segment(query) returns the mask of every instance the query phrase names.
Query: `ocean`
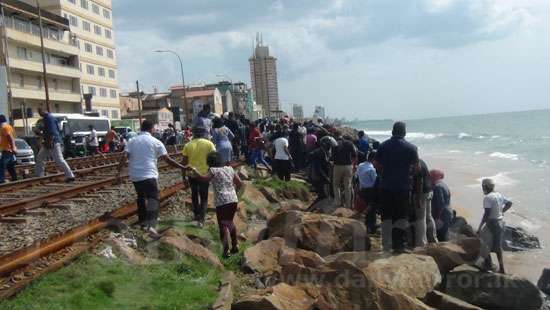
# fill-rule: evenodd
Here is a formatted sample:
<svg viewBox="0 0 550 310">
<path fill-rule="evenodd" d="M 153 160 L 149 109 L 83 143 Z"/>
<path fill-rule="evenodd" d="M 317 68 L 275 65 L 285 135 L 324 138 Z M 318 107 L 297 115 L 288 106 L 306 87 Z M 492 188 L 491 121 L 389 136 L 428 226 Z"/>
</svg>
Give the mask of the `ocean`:
<svg viewBox="0 0 550 310">
<path fill-rule="evenodd" d="M 430 169 L 437 168 L 443 170 L 446 175 L 445 179 L 452 191 L 452 205 L 459 213 L 467 218 L 476 230 L 483 213 L 482 205 L 481 178 L 492 177 L 496 182 L 498 191 L 514 202 L 513 208 L 504 216 L 507 223 L 523 227 L 540 238 L 546 245 L 550 240 L 550 110 L 533 111 L 412 120 L 406 121 L 408 133 L 406 139 L 419 147 L 419 156 L 426 161 Z M 510 253 L 506 254 L 510 271 L 527 277 L 536 282 L 544 267 L 550 267 L 550 249 L 545 249 L 520 253 Z M 393 120 L 351 122 L 346 125 L 366 132 L 369 136 L 382 142 L 390 137 Z"/>
</svg>

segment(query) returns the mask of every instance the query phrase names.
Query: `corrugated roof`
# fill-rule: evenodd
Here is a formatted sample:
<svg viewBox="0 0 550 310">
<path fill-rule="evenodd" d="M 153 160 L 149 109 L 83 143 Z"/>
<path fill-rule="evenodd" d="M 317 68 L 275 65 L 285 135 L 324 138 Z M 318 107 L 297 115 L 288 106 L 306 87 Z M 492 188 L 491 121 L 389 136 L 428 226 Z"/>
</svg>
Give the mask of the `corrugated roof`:
<svg viewBox="0 0 550 310">
<path fill-rule="evenodd" d="M 215 89 L 210 89 L 212 90 L 206 90 L 188 91 L 186 93 L 186 98 L 200 97 L 213 96 Z"/>
</svg>

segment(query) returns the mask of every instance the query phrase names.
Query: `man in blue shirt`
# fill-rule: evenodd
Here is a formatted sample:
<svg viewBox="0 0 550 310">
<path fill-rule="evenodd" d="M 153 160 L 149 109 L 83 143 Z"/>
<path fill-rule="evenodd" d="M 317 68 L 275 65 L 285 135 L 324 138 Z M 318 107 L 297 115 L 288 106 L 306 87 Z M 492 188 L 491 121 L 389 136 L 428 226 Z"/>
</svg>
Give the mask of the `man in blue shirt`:
<svg viewBox="0 0 550 310">
<path fill-rule="evenodd" d="M 411 178 L 413 173 L 418 170 L 419 159 L 418 154 L 417 147 L 405 140 L 406 132 L 406 125 L 402 122 L 396 122 L 393 127 L 392 137 L 379 146 L 375 160 L 375 163 L 381 175 L 380 184 L 381 192 L 382 214 L 382 241 L 384 250 L 390 250 L 390 244 L 394 252 L 404 252 L 407 241 L 407 236 L 406 231 L 409 226 L 408 218 L 411 213 L 411 195 L 412 183 Z"/>
<path fill-rule="evenodd" d="M 358 137 L 357 146 L 358 150 L 366 156 L 368 156 L 370 150 L 369 139 L 367 135 L 366 135 L 364 131 L 359 131 L 358 133 Z"/>
<path fill-rule="evenodd" d="M 358 160 L 360 163 L 357 168 L 356 175 L 359 182 L 359 190 L 358 194 L 367 206 L 366 225 L 369 233 L 375 233 L 376 229 L 376 197 L 377 173 L 375 168 L 371 162 L 373 158 L 369 156 L 368 160 L 364 153 L 359 153 Z"/>
<path fill-rule="evenodd" d="M 62 152 L 60 135 L 57 120 L 49 113 L 45 112 L 39 107 L 38 112 L 42 118 L 43 122 L 42 128 L 37 128 L 37 134 L 42 137 L 42 144 L 39 152 L 36 157 L 36 162 L 35 171 L 37 177 L 44 177 L 44 165 L 47 158 L 50 157 L 63 169 L 67 182 L 72 182 L 75 180 L 74 175 L 64 158 Z"/>
</svg>

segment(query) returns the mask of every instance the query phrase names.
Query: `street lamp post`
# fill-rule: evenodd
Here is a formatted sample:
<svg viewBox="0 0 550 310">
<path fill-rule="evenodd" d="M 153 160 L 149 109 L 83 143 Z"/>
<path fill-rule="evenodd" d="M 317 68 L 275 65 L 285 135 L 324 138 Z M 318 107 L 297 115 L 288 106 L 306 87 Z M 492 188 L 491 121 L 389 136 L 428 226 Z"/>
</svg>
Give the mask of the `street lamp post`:
<svg viewBox="0 0 550 310">
<path fill-rule="evenodd" d="M 185 79 L 184 74 L 183 63 L 181 58 L 177 52 L 170 50 L 156 50 L 153 52 L 162 53 L 170 53 L 176 56 L 179 61 L 180 65 L 183 93 L 183 107 L 185 110 L 186 102 L 186 98 Z M 178 104 L 178 121 L 181 121 L 181 115 L 179 115 L 181 111 L 179 110 L 180 108 Z"/>
</svg>

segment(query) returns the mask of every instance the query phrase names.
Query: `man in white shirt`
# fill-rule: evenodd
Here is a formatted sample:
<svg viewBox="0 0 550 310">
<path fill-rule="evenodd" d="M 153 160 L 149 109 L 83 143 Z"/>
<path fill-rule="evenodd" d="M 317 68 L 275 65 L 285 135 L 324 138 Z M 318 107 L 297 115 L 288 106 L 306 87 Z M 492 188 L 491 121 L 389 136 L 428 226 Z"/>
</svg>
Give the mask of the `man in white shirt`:
<svg viewBox="0 0 550 310">
<path fill-rule="evenodd" d="M 291 179 L 292 166 L 291 162 L 292 158 L 288 148 L 289 146 L 288 135 L 288 131 L 283 131 L 280 137 L 276 139 L 273 143 L 275 150 L 274 160 L 273 167 L 274 172 L 278 177 L 280 179 L 286 181 L 290 181 Z"/>
<path fill-rule="evenodd" d="M 490 252 L 496 252 L 499 263 L 499 272 L 504 274 L 505 272 L 503 260 L 502 239 L 504 227 L 503 217 L 505 212 L 509 210 L 512 206 L 512 202 L 508 200 L 501 194 L 495 191 L 495 182 L 491 179 L 483 179 L 482 183 L 482 187 L 485 197 L 483 202 L 484 214 L 477 232 L 482 238 L 482 249 L 480 252 L 480 258 L 476 264 L 479 268 L 481 264 L 486 269 L 492 266 L 492 262 Z"/>
<path fill-rule="evenodd" d="M 94 129 L 93 125 L 89 125 L 88 127 L 91 133 L 90 134 L 88 138 L 88 153 L 93 156 L 94 155 L 99 153 L 99 143 L 97 135 L 97 131 Z"/>
<path fill-rule="evenodd" d="M 157 165 L 158 158 L 162 159 L 167 162 L 170 166 L 184 170 L 186 168 L 168 156 L 165 146 L 157 139 L 152 136 L 154 126 L 152 122 L 146 120 L 141 123 L 141 131 L 139 135 L 128 142 L 125 149 L 129 163 L 128 167 L 130 181 L 133 182 L 138 197 L 137 199 L 139 224 L 153 236 L 159 236 L 155 229 L 158 216 L 160 203 L 160 196 L 158 186 L 158 179 L 159 175 Z M 119 163 L 118 174 L 119 179 L 122 168 L 128 160 L 124 156 Z"/>
</svg>

